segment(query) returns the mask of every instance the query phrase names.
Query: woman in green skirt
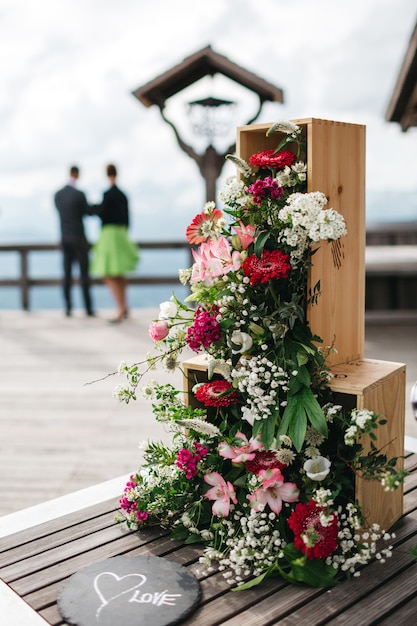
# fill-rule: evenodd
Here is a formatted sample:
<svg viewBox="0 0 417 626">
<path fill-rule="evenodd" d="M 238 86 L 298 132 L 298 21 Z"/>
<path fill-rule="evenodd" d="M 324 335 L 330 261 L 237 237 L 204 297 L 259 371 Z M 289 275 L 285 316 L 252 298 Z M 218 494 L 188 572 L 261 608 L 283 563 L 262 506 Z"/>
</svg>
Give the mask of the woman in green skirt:
<svg viewBox="0 0 417 626">
<path fill-rule="evenodd" d="M 128 201 L 126 196 L 116 185 L 117 170 L 113 164 L 109 164 L 106 169 L 106 173 L 109 180 L 110 187 L 103 195 L 102 204 L 94 206 L 94 212 L 100 217 L 102 224 L 99 237 L 92 250 L 91 273 L 98 276 L 102 277 L 104 282 L 108 287 L 115 301 L 117 308 L 116 316 L 110 321 L 117 324 L 128 317 L 128 311 L 126 295 L 127 285 L 125 274 L 135 269 L 139 256 L 138 246 L 130 240 L 128 235 L 129 219 Z"/>
</svg>

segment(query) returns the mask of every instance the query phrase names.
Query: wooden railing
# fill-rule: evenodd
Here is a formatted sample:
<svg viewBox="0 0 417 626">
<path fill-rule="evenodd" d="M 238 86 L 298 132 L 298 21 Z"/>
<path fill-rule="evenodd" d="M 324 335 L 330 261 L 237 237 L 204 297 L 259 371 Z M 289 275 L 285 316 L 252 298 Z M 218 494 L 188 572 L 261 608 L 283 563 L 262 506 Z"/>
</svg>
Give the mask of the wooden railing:
<svg viewBox="0 0 417 626">
<path fill-rule="evenodd" d="M 60 286 L 62 283 L 62 278 L 36 278 L 30 275 L 30 267 L 29 258 L 31 253 L 36 252 L 43 252 L 58 251 L 61 249 L 59 244 L 11 244 L 7 245 L 0 245 L 0 255 L 3 253 L 17 253 L 19 256 L 19 275 L 15 278 L 2 278 L 0 274 L 0 287 L 17 287 L 20 289 L 21 303 L 22 310 L 30 310 L 30 288 L 40 286 Z M 172 267 L 172 273 L 165 275 L 129 275 L 127 278 L 129 285 L 167 285 L 174 284 L 178 285 L 178 268 Z M 192 256 L 190 246 L 187 241 L 137 241 L 141 251 L 150 250 L 164 250 L 166 251 L 183 250 L 187 251 L 189 258 L 188 267 L 192 264 Z M 93 285 L 102 283 L 101 279 L 93 278 L 90 280 Z M 77 278 L 74 278 L 74 285 L 79 282 Z"/>
</svg>

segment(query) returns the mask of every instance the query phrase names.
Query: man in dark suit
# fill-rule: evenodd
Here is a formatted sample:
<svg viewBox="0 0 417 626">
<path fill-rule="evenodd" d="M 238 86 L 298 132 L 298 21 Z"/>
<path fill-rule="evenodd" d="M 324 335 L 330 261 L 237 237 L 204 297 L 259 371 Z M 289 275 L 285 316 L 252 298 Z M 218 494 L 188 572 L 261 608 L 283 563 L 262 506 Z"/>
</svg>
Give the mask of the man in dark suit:
<svg viewBox="0 0 417 626">
<path fill-rule="evenodd" d="M 54 198 L 56 207 L 59 213 L 61 233 L 61 242 L 63 253 L 63 260 L 64 272 L 63 289 L 67 316 L 71 316 L 72 306 L 71 294 L 72 276 L 72 267 L 75 261 L 79 264 L 80 279 L 86 313 L 89 317 L 94 315 L 91 302 L 89 268 L 89 245 L 85 235 L 83 217 L 91 214 L 85 194 L 75 187 L 79 176 L 79 170 L 78 166 L 71 166 L 70 171 L 70 178 L 68 183 L 56 193 Z"/>
</svg>

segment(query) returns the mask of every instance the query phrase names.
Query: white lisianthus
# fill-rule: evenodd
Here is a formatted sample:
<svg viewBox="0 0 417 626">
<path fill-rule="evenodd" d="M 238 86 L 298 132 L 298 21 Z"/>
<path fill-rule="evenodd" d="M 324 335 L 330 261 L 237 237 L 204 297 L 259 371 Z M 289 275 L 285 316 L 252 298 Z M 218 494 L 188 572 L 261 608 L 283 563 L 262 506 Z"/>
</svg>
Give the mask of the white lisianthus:
<svg viewBox="0 0 417 626">
<path fill-rule="evenodd" d="M 311 480 L 318 481 L 322 480 L 329 474 L 330 470 L 331 462 L 326 457 L 319 456 L 308 460 L 304 463 L 303 468 L 307 475 Z"/>
<path fill-rule="evenodd" d="M 250 335 L 244 332 L 236 330 L 232 333 L 231 340 L 232 345 L 236 348 L 231 350 L 235 354 L 241 354 L 246 352 L 252 347 L 253 341 Z"/>
<path fill-rule="evenodd" d="M 159 320 L 169 319 L 170 318 L 174 318 L 177 314 L 178 309 L 177 308 L 176 304 L 172 301 L 165 301 L 161 303 L 160 304 Z"/>
</svg>

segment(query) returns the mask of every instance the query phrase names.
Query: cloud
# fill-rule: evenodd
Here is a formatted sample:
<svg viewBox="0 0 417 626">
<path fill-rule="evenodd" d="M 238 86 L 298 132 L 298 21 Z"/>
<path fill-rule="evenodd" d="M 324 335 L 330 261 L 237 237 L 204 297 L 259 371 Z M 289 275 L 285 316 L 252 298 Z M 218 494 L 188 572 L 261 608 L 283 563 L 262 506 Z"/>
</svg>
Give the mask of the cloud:
<svg viewBox="0 0 417 626">
<path fill-rule="evenodd" d="M 2 89 L 0 95 L 0 223 L 8 228 L 30 209 L 31 217 L 36 211 L 44 220 L 53 209 L 52 194 L 65 181 L 69 164 L 78 161 L 82 172 L 80 185 L 97 201 L 105 186 L 104 165 L 111 160 L 119 165 L 121 184 L 131 199 L 135 227 L 160 215 L 172 215 L 184 220 L 202 208 L 205 187 L 194 162 L 179 150 L 172 130 L 163 121 L 156 107 L 146 108 L 134 98 L 131 91 L 182 61 L 185 57 L 209 44 L 219 53 L 284 90 L 285 105 L 266 103 L 259 121 L 270 122 L 280 118 L 318 117 L 367 124 L 367 186 L 375 190 L 416 190 L 415 173 L 417 165 L 414 128 L 404 135 L 397 125 L 384 123 L 384 112 L 416 18 L 415 0 L 353 0 L 343 3 L 326 0 L 262 0 L 213 0 L 208 4 L 187 0 L 156 0 L 152 3 L 124 0 L 117 4 L 109 0 L 37 0 L 3 0 L 0 10 L 0 55 L 8 61 L 2 65 Z M 240 104 L 231 121 L 231 128 L 249 120 L 257 105 L 256 98 L 218 76 L 192 88 L 167 104 L 167 113 L 184 117 L 184 103 L 195 96 L 215 95 L 236 100 Z M 200 149 L 203 141 L 192 135 L 185 117 L 179 124 L 184 136 Z M 220 149 L 226 149 L 230 141 L 227 137 Z"/>
</svg>

